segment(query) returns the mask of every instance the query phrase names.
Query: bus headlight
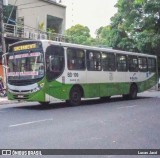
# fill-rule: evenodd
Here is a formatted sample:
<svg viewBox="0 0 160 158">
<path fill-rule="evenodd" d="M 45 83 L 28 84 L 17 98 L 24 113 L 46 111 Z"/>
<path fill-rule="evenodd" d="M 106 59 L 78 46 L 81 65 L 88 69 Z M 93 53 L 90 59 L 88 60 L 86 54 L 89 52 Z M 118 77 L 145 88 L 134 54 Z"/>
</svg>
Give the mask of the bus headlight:
<svg viewBox="0 0 160 158">
<path fill-rule="evenodd" d="M 44 83 L 41 83 L 40 86 L 42 89 L 44 87 Z"/>
<path fill-rule="evenodd" d="M 44 83 L 41 83 L 40 85 L 32 90 L 32 93 L 36 92 L 43 88 L 44 87 Z"/>
<path fill-rule="evenodd" d="M 39 87 L 37 87 L 31 91 L 33 92 L 33 93 L 38 91 L 42 88 Z"/>
</svg>

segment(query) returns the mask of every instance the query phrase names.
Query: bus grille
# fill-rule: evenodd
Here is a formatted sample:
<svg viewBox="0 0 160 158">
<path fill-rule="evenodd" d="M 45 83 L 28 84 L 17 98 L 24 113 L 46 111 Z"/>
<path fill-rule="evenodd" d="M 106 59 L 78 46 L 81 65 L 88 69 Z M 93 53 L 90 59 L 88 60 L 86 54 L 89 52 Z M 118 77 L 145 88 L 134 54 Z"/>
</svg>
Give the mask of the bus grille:
<svg viewBox="0 0 160 158">
<path fill-rule="evenodd" d="M 18 100 L 25 100 L 29 98 L 29 95 L 23 95 L 23 97 L 19 97 L 19 95 L 13 95 L 14 98 Z"/>
</svg>

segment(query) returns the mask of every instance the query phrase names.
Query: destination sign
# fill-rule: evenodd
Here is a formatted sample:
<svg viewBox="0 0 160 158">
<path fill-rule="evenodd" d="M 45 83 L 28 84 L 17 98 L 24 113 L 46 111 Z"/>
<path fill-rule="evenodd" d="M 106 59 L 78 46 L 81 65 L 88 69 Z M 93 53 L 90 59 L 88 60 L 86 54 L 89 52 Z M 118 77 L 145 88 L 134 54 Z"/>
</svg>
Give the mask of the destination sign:
<svg viewBox="0 0 160 158">
<path fill-rule="evenodd" d="M 25 45 L 22 45 L 13 47 L 13 51 L 16 51 L 27 50 L 36 48 L 36 44 L 29 44 Z"/>
</svg>

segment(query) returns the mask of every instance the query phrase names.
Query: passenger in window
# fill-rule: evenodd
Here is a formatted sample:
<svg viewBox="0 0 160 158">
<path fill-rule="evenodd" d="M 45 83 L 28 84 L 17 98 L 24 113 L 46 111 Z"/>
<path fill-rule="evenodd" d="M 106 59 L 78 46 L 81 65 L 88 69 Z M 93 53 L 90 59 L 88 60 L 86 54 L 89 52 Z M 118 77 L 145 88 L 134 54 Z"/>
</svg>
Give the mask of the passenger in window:
<svg viewBox="0 0 160 158">
<path fill-rule="evenodd" d="M 84 64 L 84 60 L 80 59 L 79 58 L 78 63 L 79 69 L 84 69 L 85 65 Z"/>
<path fill-rule="evenodd" d="M 58 58 L 54 58 L 52 61 L 52 71 L 55 72 L 59 72 L 60 70 L 60 68 L 59 65 L 60 67 L 59 63 L 59 59 Z"/>
<path fill-rule="evenodd" d="M 69 70 L 73 70 L 74 68 L 74 60 L 69 60 L 68 63 L 68 68 Z"/>
</svg>

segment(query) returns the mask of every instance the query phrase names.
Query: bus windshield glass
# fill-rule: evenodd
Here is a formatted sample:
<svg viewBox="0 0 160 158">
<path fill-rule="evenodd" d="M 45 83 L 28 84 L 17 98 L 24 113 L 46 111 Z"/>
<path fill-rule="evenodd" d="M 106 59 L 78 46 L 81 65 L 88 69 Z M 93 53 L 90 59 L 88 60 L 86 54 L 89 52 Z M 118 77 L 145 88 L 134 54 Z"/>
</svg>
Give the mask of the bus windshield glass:
<svg viewBox="0 0 160 158">
<path fill-rule="evenodd" d="M 44 75 L 44 60 L 43 53 L 39 51 L 27 51 L 23 52 L 11 53 L 10 54 L 8 57 L 8 68 L 9 66 L 8 73 L 8 80 L 26 80 L 42 78 Z"/>
</svg>

